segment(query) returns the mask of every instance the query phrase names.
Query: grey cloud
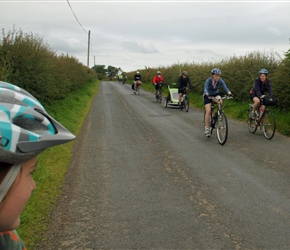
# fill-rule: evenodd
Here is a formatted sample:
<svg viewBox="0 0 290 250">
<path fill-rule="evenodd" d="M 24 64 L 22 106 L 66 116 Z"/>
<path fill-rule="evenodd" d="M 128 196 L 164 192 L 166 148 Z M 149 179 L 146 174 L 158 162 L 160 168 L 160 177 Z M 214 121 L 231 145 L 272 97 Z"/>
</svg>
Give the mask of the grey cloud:
<svg viewBox="0 0 290 250">
<path fill-rule="evenodd" d="M 121 48 L 130 51 L 144 54 L 157 53 L 158 53 L 158 51 L 152 43 L 139 42 L 135 41 L 125 41 L 121 43 Z"/>
</svg>

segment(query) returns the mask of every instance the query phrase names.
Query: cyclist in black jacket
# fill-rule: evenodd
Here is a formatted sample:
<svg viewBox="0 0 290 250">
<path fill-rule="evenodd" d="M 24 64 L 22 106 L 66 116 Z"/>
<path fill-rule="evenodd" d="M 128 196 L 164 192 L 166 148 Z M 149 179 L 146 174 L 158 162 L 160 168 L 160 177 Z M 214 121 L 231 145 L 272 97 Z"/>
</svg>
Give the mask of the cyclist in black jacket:
<svg viewBox="0 0 290 250">
<path fill-rule="evenodd" d="M 259 71 L 259 75 L 261 75 L 256 79 L 253 87 L 250 91 L 250 98 L 253 102 L 254 104 L 252 113 L 252 117 L 255 118 L 256 116 L 256 111 L 261 104 L 260 98 L 266 97 L 265 96 L 266 91 L 270 97 L 271 95 L 272 97 L 272 87 L 271 82 L 268 77 L 268 72 L 266 69 L 262 69 Z M 264 113 L 265 107 L 266 106 L 262 105 L 260 111 Z"/>
<path fill-rule="evenodd" d="M 193 87 L 190 79 L 186 71 L 183 71 L 181 75 L 178 79 L 178 89 L 179 99 L 178 97 L 179 101 L 179 105 L 181 105 L 181 100 L 185 90 L 184 91 L 184 87 L 187 87 L 188 83 L 191 89 L 193 88 Z"/>
</svg>

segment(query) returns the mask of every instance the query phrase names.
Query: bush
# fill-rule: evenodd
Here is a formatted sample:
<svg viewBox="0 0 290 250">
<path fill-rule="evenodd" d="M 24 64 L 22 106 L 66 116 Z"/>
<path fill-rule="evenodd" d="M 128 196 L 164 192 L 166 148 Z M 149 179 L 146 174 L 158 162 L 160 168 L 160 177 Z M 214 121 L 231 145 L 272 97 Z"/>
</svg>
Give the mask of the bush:
<svg viewBox="0 0 290 250">
<path fill-rule="evenodd" d="M 45 105 L 61 99 L 65 98 L 68 93 L 73 92 L 80 88 L 85 84 L 92 81 L 97 78 L 97 74 L 82 64 L 75 58 L 68 55 L 59 55 L 46 44 L 43 41 L 38 35 L 29 34 L 25 33 L 21 30 L 18 31 L 14 29 L 5 33 L 4 28 L 2 31 L 2 39 L 0 39 L 0 80 L 14 84 L 26 90 L 32 94 Z"/>
</svg>

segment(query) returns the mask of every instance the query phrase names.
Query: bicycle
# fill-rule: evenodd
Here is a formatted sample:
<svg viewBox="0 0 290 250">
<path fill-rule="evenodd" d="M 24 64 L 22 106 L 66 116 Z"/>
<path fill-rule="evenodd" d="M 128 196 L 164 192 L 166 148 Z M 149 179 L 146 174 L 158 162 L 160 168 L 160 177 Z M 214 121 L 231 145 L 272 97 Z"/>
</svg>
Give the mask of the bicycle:
<svg viewBox="0 0 290 250">
<path fill-rule="evenodd" d="M 182 100 L 180 104 L 180 109 L 183 110 L 184 108 L 185 112 L 188 112 L 189 108 L 189 100 L 188 93 L 188 89 L 187 87 L 183 87 L 183 93 L 184 93 L 182 97 Z"/>
<path fill-rule="evenodd" d="M 213 131 L 216 127 L 216 133 L 218 142 L 222 145 L 226 143 L 228 135 L 228 125 L 227 118 L 222 108 L 221 101 L 221 100 L 226 99 L 231 99 L 234 97 L 227 95 L 223 95 L 225 96 L 207 97 L 212 100 L 211 104 L 210 121 L 210 130 L 211 136 Z M 206 111 L 204 111 L 204 126 L 205 124 L 205 119 Z M 217 103 L 214 101 L 217 100 Z"/>
<path fill-rule="evenodd" d="M 157 92 L 155 95 L 156 101 L 157 102 L 161 103 L 162 101 L 162 89 L 163 83 L 157 83 L 158 87 Z"/>
<path fill-rule="evenodd" d="M 264 135 L 266 139 L 271 140 L 273 137 L 275 133 L 276 127 L 276 123 L 274 114 L 266 105 L 265 107 L 265 111 L 261 113 L 260 109 L 261 105 L 259 106 L 256 114 L 255 118 L 252 113 L 253 108 L 253 104 L 249 104 L 248 111 L 248 128 L 250 132 L 250 133 L 254 134 L 259 126 L 261 131 L 262 130 Z M 263 106 L 263 99 L 264 98 L 260 99 Z"/>
</svg>

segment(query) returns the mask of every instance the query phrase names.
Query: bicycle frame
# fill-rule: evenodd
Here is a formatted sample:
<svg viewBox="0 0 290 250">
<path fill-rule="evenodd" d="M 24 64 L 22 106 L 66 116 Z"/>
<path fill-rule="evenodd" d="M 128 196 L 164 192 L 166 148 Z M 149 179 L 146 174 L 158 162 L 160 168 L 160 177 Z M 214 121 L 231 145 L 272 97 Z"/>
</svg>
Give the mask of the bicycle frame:
<svg viewBox="0 0 290 250">
<path fill-rule="evenodd" d="M 162 84 L 161 83 L 157 83 L 158 88 L 157 91 L 156 97 L 156 101 L 160 103 L 162 102 Z"/>
</svg>

